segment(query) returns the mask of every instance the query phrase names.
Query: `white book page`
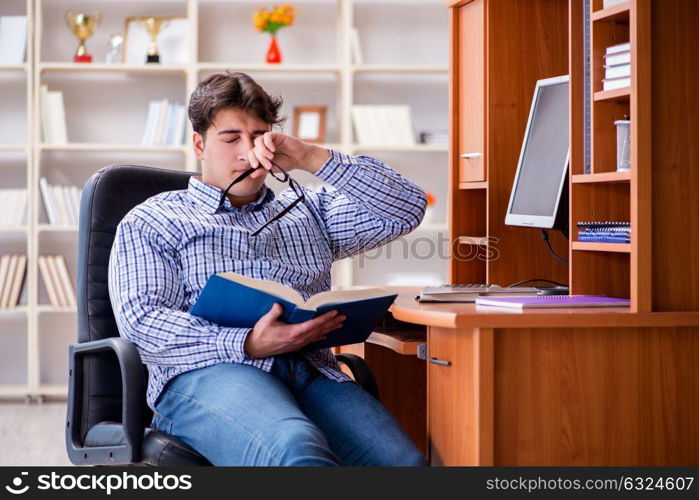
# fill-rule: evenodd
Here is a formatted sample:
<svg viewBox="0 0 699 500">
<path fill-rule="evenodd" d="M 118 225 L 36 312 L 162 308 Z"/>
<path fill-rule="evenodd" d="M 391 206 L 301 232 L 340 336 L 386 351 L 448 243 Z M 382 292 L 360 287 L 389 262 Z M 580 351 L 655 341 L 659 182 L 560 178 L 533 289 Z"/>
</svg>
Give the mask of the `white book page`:
<svg viewBox="0 0 699 500">
<path fill-rule="evenodd" d="M 218 276 L 270 294 L 300 306 L 304 302 L 303 297 L 297 291 L 290 287 L 274 281 L 251 278 L 234 272 L 218 273 Z"/>
</svg>

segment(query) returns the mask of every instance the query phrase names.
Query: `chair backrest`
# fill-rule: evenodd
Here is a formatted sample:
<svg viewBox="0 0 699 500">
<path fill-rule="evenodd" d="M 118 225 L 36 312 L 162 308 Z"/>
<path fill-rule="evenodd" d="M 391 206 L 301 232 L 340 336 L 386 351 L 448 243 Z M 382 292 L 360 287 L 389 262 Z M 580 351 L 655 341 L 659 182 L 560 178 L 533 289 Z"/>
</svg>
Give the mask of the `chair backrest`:
<svg viewBox="0 0 699 500">
<path fill-rule="evenodd" d="M 77 301 L 78 343 L 118 336 L 119 334 L 112 309 L 108 289 L 108 262 L 117 227 L 119 223 L 129 210 L 154 195 L 164 191 L 186 189 L 191 173 L 134 165 L 112 165 L 99 170 L 85 183 L 81 199 L 78 250 Z M 83 380 L 90 382 L 83 385 L 82 404 L 83 411 L 79 418 L 82 438 L 92 426 L 103 421 L 121 421 L 121 379 L 118 365 L 109 354 L 92 356 L 84 364 Z"/>
</svg>

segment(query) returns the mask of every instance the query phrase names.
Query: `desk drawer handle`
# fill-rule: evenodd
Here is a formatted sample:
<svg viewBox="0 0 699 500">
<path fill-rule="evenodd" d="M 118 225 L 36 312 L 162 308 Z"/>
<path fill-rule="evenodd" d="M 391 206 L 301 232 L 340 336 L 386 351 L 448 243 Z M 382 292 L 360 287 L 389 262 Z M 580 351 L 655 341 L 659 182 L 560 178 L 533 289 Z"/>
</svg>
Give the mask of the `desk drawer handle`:
<svg viewBox="0 0 699 500">
<path fill-rule="evenodd" d="M 429 360 L 430 363 L 442 366 L 450 366 L 452 362 L 448 361 L 440 360 L 436 358 L 432 357 L 430 357 Z"/>
<path fill-rule="evenodd" d="M 474 159 L 482 157 L 482 153 L 478 152 L 475 152 L 471 153 L 466 153 L 459 155 L 462 157 L 460 158 L 469 159 Z"/>
</svg>

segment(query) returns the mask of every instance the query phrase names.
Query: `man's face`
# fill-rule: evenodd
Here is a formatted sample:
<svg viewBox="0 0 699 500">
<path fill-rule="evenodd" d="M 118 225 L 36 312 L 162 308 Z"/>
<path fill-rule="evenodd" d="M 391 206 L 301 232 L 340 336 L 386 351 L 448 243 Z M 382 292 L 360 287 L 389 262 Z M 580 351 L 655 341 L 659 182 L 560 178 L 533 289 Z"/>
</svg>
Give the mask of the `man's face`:
<svg viewBox="0 0 699 500">
<path fill-rule="evenodd" d="M 206 133 L 206 140 L 199 134 L 195 132 L 193 139 L 194 150 L 197 157 L 202 163 L 202 181 L 220 188 L 225 189 L 233 179 L 249 168 L 248 152 L 254 147 L 254 139 L 270 130 L 269 124 L 239 109 L 231 108 L 219 110 Z M 264 182 L 266 175 L 262 175 L 258 178 L 248 177 L 231 188 L 229 194 L 238 197 L 254 196 L 259 190 Z"/>
</svg>

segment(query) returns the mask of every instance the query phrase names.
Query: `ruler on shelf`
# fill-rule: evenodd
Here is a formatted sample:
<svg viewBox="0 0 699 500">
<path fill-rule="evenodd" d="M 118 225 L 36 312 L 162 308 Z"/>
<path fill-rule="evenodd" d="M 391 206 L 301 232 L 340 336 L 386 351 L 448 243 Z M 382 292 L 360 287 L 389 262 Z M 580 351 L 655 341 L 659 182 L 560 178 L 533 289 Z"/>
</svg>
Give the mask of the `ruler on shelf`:
<svg viewBox="0 0 699 500">
<path fill-rule="evenodd" d="M 585 174 L 591 173 L 591 118 L 592 94 L 591 90 L 592 86 L 591 75 L 591 0 L 583 0 L 583 64 L 584 68 L 583 97 L 584 112 L 583 115 L 583 132 L 584 136 L 583 151 L 583 165 Z"/>
</svg>

